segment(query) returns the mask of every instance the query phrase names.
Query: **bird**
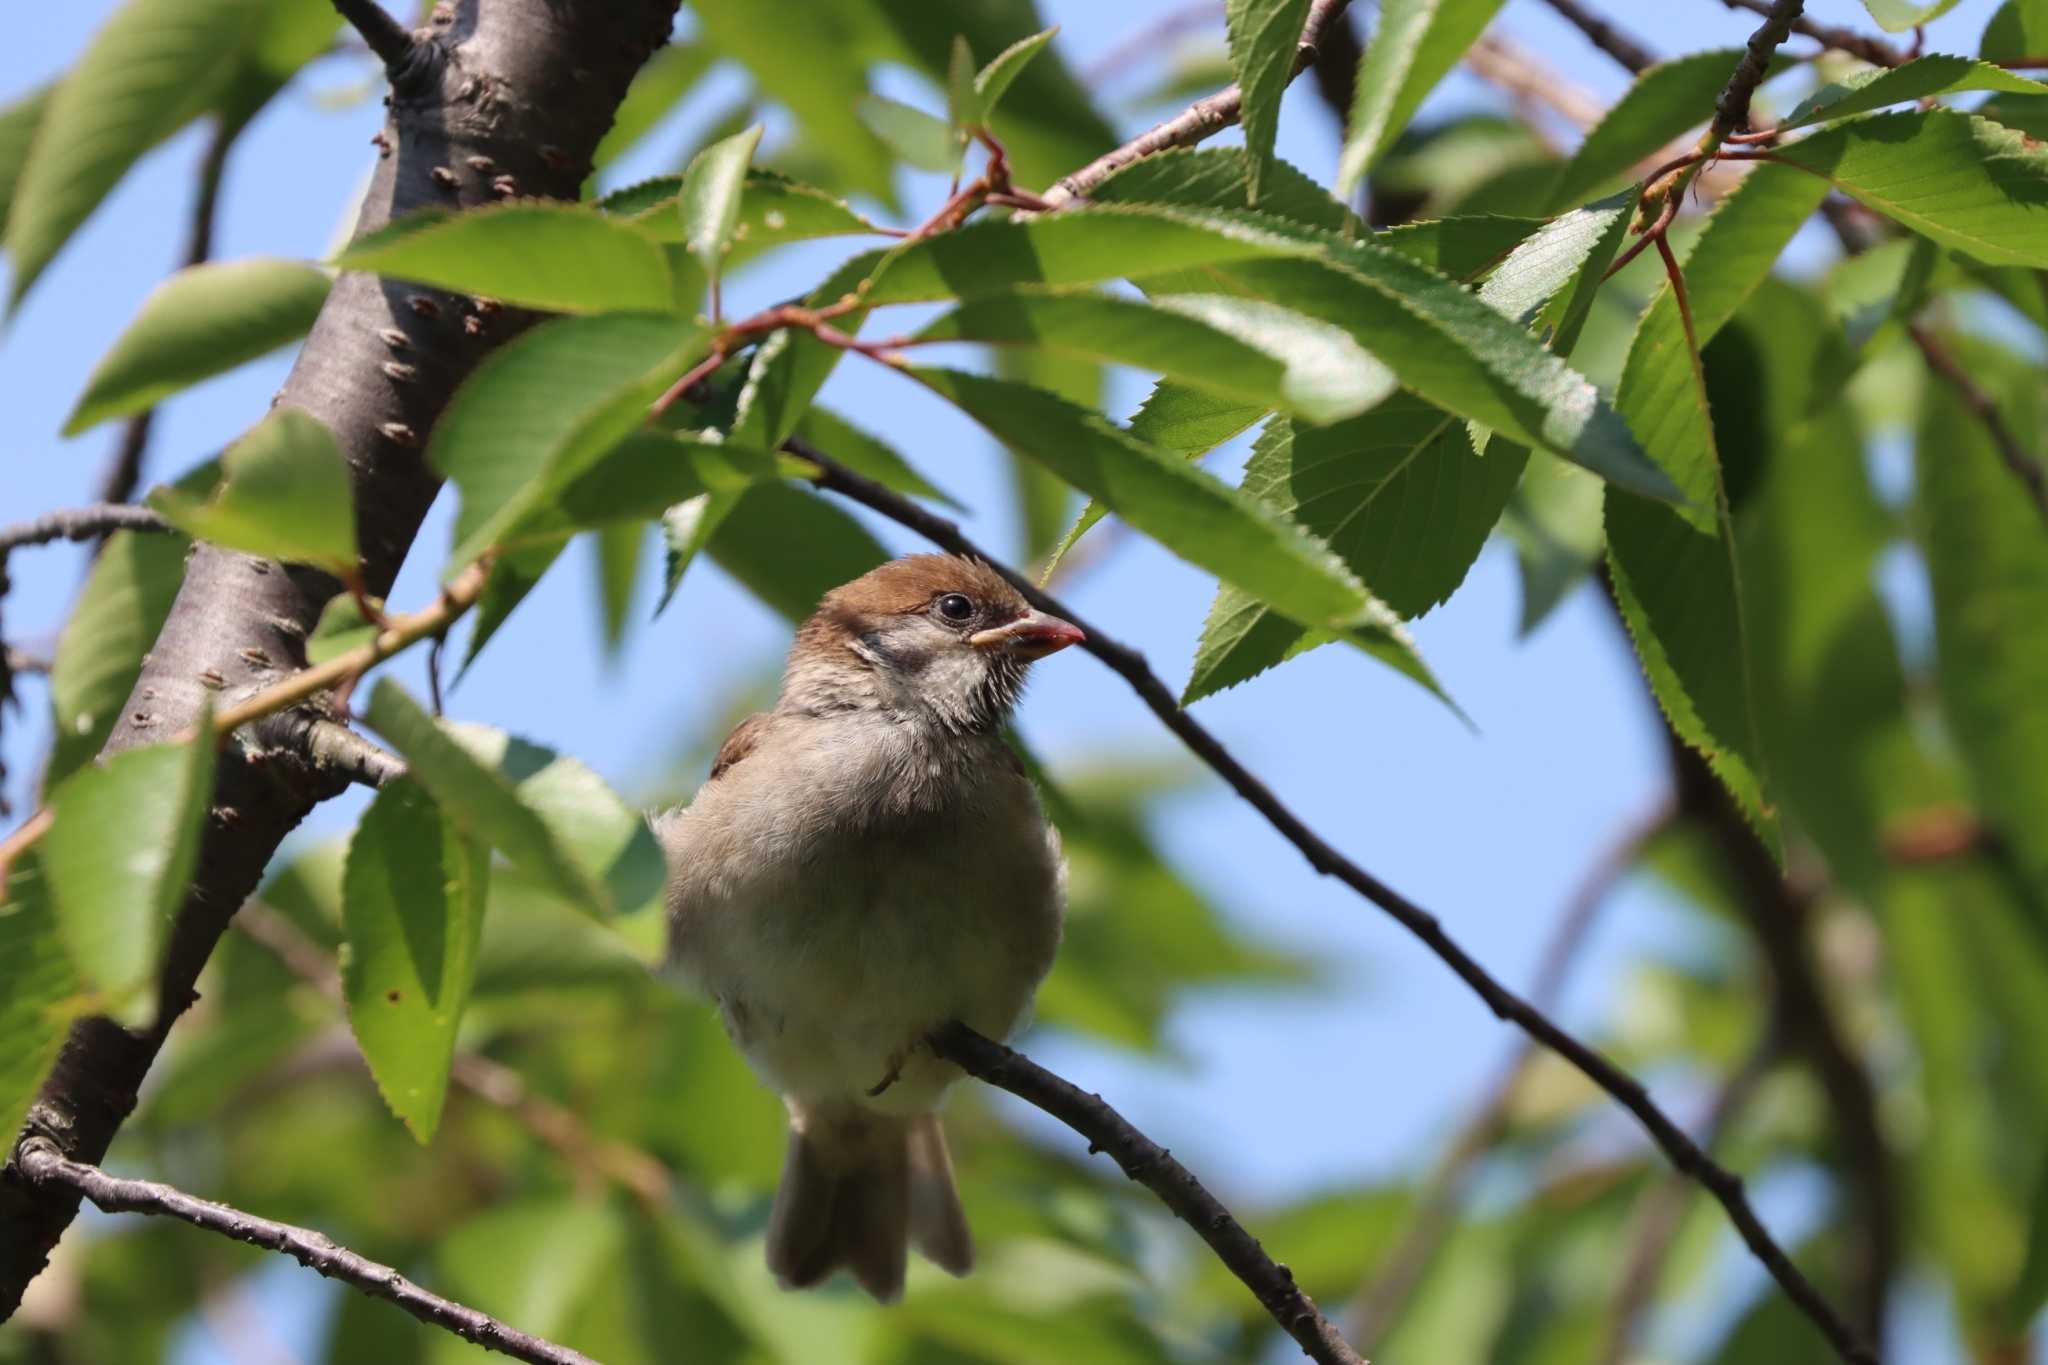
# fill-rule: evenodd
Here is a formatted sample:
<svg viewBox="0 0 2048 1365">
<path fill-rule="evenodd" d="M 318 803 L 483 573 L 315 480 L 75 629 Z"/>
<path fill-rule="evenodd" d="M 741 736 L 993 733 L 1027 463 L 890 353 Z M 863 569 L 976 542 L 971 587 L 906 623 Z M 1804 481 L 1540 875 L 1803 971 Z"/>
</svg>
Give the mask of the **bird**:
<svg viewBox="0 0 2048 1365">
<path fill-rule="evenodd" d="M 879 1303 L 901 1297 L 910 1246 L 956 1277 L 970 1272 L 974 1253 L 937 1108 L 960 1070 L 920 1044 L 934 1028 L 953 1019 L 999 1040 L 1021 1028 L 1060 943 L 1066 900 L 1063 850 L 1023 764 L 1002 735 L 1033 661 L 1085 639 L 1076 625 L 1037 610 L 984 561 L 927 553 L 895 559 L 827 593 L 794 636 L 776 705 L 741 722 L 724 742 L 694 800 L 654 822 L 667 859 L 668 974 L 716 1002 L 726 1031 L 759 1077 L 783 1096 L 791 1135 L 766 1234 L 767 1266 L 784 1289 L 811 1288 L 842 1266 Z"/>
</svg>

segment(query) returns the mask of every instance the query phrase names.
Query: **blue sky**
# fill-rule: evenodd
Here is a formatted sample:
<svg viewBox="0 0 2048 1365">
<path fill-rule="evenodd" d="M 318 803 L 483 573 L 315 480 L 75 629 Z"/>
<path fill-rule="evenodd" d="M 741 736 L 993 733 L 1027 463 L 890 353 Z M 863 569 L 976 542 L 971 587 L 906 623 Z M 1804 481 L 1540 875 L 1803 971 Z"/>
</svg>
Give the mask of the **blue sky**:
<svg viewBox="0 0 2048 1365">
<path fill-rule="evenodd" d="M 1569 890 L 1604 848 L 1662 794 L 1661 741 L 1634 663 L 1599 602 L 1582 590 L 1529 640 L 1517 640 L 1518 592 L 1511 554 L 1492 546 L 1455 599 L 1415 627 L 1424 655 L 1477 725 L 1471 730 L 1416 688 L 1357 654 L 1328 648 L 1198 707 L 1200 716 L 1323 835 L 1438 914 L 1451 932 L 1508 982 L 1523 987 Z M 1515 1040 L 1438 962 L 1376 910 L 1313 872 L 1247 808 L 1206 777 L 1173 802 L 1158 832 L 1174 857 L 1242 926 L 1326 963 L 1328 988 L 1312 996 L 1206 995 L 1180 1009 L 1170 1030 L 1182 1064 L 1162 1066 L 1053 1038 L 1032 1041 L 1038 1056 L 1104 1093 L 1229 1195 L 1273 1200 L 1415 1167 L 1478 1098 Z M 666 615 L 637 625 L 623 658 L 608 666 L 599 650 L 588 561 L 580 556 L 541 587 L 449 702 L 454 715 L 496 724 L 578 754 L 629 794 L 662 780 L 649 757 L 670 755 L 780 655 L 787 629 L 707 564 L 695 568 Z M 118 434 L 113 424 L 67 442 L 57 433 L 91 366 L 180 253 L 198 134 L 189 130 L 152 155 L 84 228 L 0 335 L 0 410 L 9 414 L 0 522 L 87 500 Z M 366 62 L 330 58 L 305 77 L 239 141 L 227 173 L 216 255 L 323 256 L 348 220 L 381 113 Z M 969 531 L 995 550 L 1014 549 L 1001 464 L 980 430 L 874 366 L 842 364 L 825 395 L 836 407 L 883 434 L 972 507 Z M 1142 649 L 1170 682 L 1184 680 L 1214 583 L 1134 536 L 1118 536 L 1116 552 L 1075 580 L 1075 607 Z M 1058 774 L 1110 755 L 1171 754 L 1171 742 L 1112 674 L 1076 652 L 1042 664 L 1020 715 L 1025 734 Z M 148 475 L 167 478 L 235 436 L 263 412 L 289 364 L 276 356 L 176 397 L 159 416 Z M 1575 976 L 1567 1015 L 1587 1027 L 1619 1019 L 1629 957 L 1671 939 L 1678 921 L 1651 884 L 1624 886 Z M 65 67 L 110 3 L 25 6 L 0 49 L 0 103 Z M 82 576 L 83 553 L 69 547 L 15 554 L 5 620 L 9 642 L 46 648 Z M 1741 43 L 1756 21 L 1710 0 L 1607 0 L 1597 5 L 1668 55 Z M 1499 24 L 1588 91 L 1612 99 L 1626 77 L 1537 0 L 1510 0 Z M 1077 70 L 1178 3 L 1040 0 Z M 1336 163 L 1336 126 L 1306 81 L 1289 94 L 1280 152 L 1326 183 Z M 835 253 L 799 250 L 743 277 L 728 296 L 734 309 L 799 293 Z M 41 685 L 26 680 L 27 722 L 11 718 L 1 745 L 17 802 L 43 746 Z M 448 532 L 444 499 L 392 597 L 401 606 L 426 600 Z M 1930 33 L 1933 45 L 1970 51 L 1994 0 L 1968 0 Z M 620 178 L 667 170 L 685 135 L 673 131 L 642 149 Z M 309 836 L 344 833 L 361 804 L 345 799 L 315 813 Z M 1814 0 L 1814 18 L 1869 27 L 1856 0 Z M 1493 98 L 1461 74 L 1434 96 L 1440 109 Z M 1766 1188 L 1766 1216 L 1796 1217 L 1806 1201 Z M 1143 387 L 1122 376 L 1111 411 L 1128 413 Z M 930 92 L 900 73 L 885 88 L 929 103 Z M 898 550 L 924 547 L 885 523 L 876 532 Z M 936 202 L 931 184 L 909 181 L 913 208 Z M 720 104 L 713 90 L 689 106 L 701 118 Z"/>
</svg>

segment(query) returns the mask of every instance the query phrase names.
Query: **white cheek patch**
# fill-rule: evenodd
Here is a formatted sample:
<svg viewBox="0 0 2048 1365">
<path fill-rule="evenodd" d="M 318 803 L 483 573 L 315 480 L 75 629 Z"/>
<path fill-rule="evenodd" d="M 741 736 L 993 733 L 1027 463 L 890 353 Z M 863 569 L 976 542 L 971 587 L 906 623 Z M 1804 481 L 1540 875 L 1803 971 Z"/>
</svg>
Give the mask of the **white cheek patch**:
<svg viewBox="0 0 2048 1365">
<path fill-rule="evenodd" d="M 985 661 L 973 650 L 956 647 L 937 651 L 924 668 L 922 675 L 925 693 L 932 706 L 951 723 L 962 728 L 972 728 L 980 722 L 987 671 Z"/>
</svg>

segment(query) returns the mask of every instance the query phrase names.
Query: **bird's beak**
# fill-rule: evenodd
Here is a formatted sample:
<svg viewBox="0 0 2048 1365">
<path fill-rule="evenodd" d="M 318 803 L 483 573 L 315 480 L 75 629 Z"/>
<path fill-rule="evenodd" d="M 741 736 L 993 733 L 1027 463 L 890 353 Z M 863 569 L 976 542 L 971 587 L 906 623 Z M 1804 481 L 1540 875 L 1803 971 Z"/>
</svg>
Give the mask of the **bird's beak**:
<svg viewBox="0 0 2048 1365">
<path fill-rule="evenodd" d="M 1033 611 L 1004 625 L 979 632 L 969 637 L 969 644 L 985 650 L 999 650 L 1029 659 L 1037 659 L 1084 640 L 1084 631 L 1069 622 L 1041 612 Z"/>
</svg>

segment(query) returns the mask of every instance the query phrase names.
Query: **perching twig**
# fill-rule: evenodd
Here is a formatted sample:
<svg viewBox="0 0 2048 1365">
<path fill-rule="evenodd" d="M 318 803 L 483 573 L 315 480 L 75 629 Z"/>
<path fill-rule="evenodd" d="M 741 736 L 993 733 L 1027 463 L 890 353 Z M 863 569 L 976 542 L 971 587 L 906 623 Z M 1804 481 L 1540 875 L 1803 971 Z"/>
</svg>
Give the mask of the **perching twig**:
<svg viewBox="0 0 2048 1365">
<path fill-rule="evenodd" d="M 416 42 L 411 33 L 373 0 L 333 0 L 334 8 L 359 34 L 373 53 L 383 62 L 389 75 L 396 78 L 414 55 Z"/>
<path fill-rule="evenodd" d="M 1108 1154 L 1129 1178 L 1149 1188 L 1175 1215 L 1194 1229 L 1311 1359 L 1323 1365 L 1366 1365 L 1295 1282 L 1287 1268 L 1274 1262 L 1255 1239 L 1185 1166 L 1123 1118 L 1097 1094 L 1089 1094 L 1018 1053 L 957 1022 L 949 1022 L 929 1036 L 933 1050 L 986 1083 L 1008 1091 L 1063 1122 L 1089 1140 L 1090 1151 Z"/>
<path fill-rule="evenodd" d="M 20 546 L 41 544 L 59 540 L 84 541 L 121 529 L 157 532 L 165 532 L 173 529 L 156 512 L 146 507 L 123 503 L 105 503 L 52 511 L 26 521 L 0 527 L 0 555 Z"/>
<path fill-rule="evenodd" d="M 1803 10 L 1803 0 L 1775 0 L 1766 13 L 1765 22 L 1750 36 L 1744 54 L 1716 102 L 1715 114 L 1704 145 L 1709 152 L 1730 134 L 1747 128 L 1751 99 L 1768 71 L 1771 58 L 1787 38 Z"/>
<path fill-rule="evenodd" d="M 1640 1082 L 1503 985 L 1447 934 L 1436 917 L 1341 854 L 1287 807 L 1201 724 L 1185 712 L 1142 655 L 1091 624 L 972 542 L 950 521 L 839 464 L 810 444 L 791 440 L 784 449 L 818 467 L 816 483 L 905 525 L 946 550 L 986 562 L 1034 606 L 1070 620 L 1087 634 L 1082 646 L 1124 679 L 1160 721 L 1300 851 L 1318 873 L 1336 878 L 1395 918 L 1459 976 L 1491 1010 L 1567 1060 L 1638 1119 L 1676 1169 L 1698 1182 L 1720 1202 L 1744 1241 L 1793 1303 L 1819 1327 L 1841 1357 L 1858 1365 L 1876 1365 L 1876 1357 L 1793 1262 L 1757 1216 L 1738 1177 L 1716 1163 L 1654 1102 Z"/>
<path fill-rule="evenodd" d="M 1125 166 L 1163 150 L 1194 145 L 1239 121 L 1242 104 L 1240 87 L 1235 83 L 1194 103 L 1189 108 L 1059 180 L 1044 196 L 1048 208 L 1057 208 L 1086 195 L 1109 176 Z M 1290 79 L 1313 64 L 1323 30 L 1343 13 L 1350 0 L 1312 0 Z"/>
<path fill-rule="evenodd" d="M 2048 523 L 2048 479 L 2039 460 L 2028 451 L 2004 419 L 1994 399 L 1978 385 L 1968 371 L 1924 323 L 1914 322 L 1907 327 L 1908 334 L 1921 352 L 1930 370 L 1950 384 L 1966 407 L 1981 422 L 2004 463 L 2024 487 L 2044 521 Z"/>
<path fill-rule="evenodd" d="M 130 1212 L 177 1219 L 241 1242 L 288 1255 L 322 1275 L 343 1282 L 365 1294 L 392 1302 L 426 1324 L 447 1330 L 480 1347 L 537 1365 L 597 1365 L 583 1354 L 513 1329 L 487 1314 L 433 1294 L 406 1279 L 398 1271 L 342 1247 L 320 1232 L 259 1217 L 193 1196 L 162 1183 L 114 1177 L 97 1167 L 64 1158 L 46 1139 L 35 1138 L 21 1145 L 14 1165 L 32 1184 L 70 1187 L 108 1213 Z"/>
<path fill-rule="evenodd" d="M 266 748 L 291 750 L 316 767 L 336 772 L 353 784 L 376 788 L 404 774 L 407 766 L 401 759 L 343 723 L 296 708 L 262 717 L 253 727 L 255 738 Z"/>
<path fill-rule="evenodd" d="M 1850 29 L 1818 23 L 1802 16 L 1794 20 L 1790 31 L 1819 42 L 1825 47 L 1845 52 L 1878 66 L 1895 67 L 1903 64 L 1907 56 L 1883 41 L 1860 34 Z M 1773 6 L 1770 0 L 1721 0 L 1728 9 L 1744 9 L 1763 15 L 1771 14 Z"/>
<path fill-rule="evenodd" d="M 1546 0 L 1552 9 L 1581 32 L 1594 45 L 1631 72 L 1638 74 L 1656 63 L 1655 55 L 1636 40 L 1576 0 Z"/>
</svg>

